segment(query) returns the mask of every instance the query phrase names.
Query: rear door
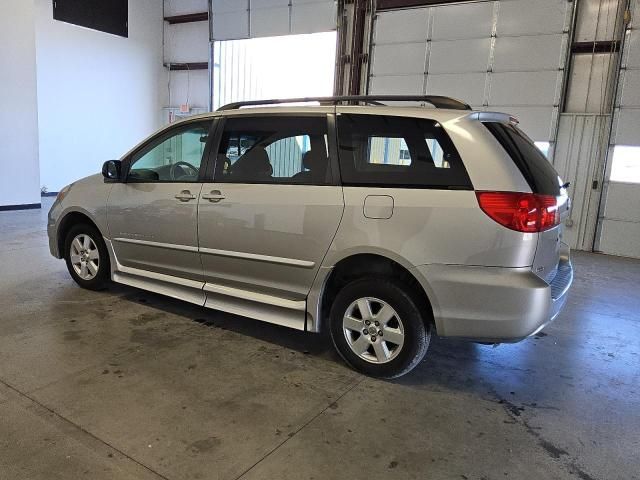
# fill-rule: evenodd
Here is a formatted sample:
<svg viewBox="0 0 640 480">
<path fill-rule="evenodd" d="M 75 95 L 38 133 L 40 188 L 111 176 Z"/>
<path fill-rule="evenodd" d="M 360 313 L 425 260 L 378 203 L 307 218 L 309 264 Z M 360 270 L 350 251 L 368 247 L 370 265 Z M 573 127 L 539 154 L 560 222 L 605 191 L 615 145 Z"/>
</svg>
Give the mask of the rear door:
<svg viewBox="0 0 640 480">
<path fill-rule="evenodd" d="M 432 119 L 403 116 L 360 113 L 361 107 L 337 107 L 337 118 L 341 176 L 346 204 L 343 223 L 335 243 L 337 251 L 345 251 L 356 241 L 361 248 L 365 246 L 372 253 L 379 253 L 394 259 L 402 259 L 414 265 L 433 263 L 460 264 L 470 262 L 470 257 L 482 255 L 495 241 L 495 230 L 476 232 L 477 241 L 470 243 L 466 234 L 476 215 L 477 203 L 467 172 L 457 151 L 442 125 Z"/>
<path fill-rule="evenodd" d="M 230 298 L 250 299 L 257 304 L 274 305 L 297 311 L 295 317 L 303 322 L 306 296 L 339 225 L 344 205 L 342 193 L 336 179 L 336 173 L 330 162 L 327 113 L 317 115 L 231 115 L 226 120 L 219 145 L 213 182 L 204 184 L 199 207 L 199 244 L 208 299 L 215 299 L 210 306 L 225 309 L 220 303 Z M 267 316 L 256 313 L 262 306 L 250 311 L 226 309 L 290 326 L 285 316 Z"/>
<path fill-rule="evenodd" d="M 538 244 L 534 260 L 533 269 L 536 274 L 548 282 L 552 281 L 556 275 L 562 250 L 562 238 L 564 226 L 564 220 L 568 217 L 570 205 L 569 198 L 560 178 L 554 168 L 542 153 L 535 145 L 522 131 L 512 124 L 488 122 L 485 125 L 508 153 L 518 167 L 530 186 L 533 193 L 557 197 L 559 215 L 561 220 L 557 227 L 538 233 Z"/>
</svg>

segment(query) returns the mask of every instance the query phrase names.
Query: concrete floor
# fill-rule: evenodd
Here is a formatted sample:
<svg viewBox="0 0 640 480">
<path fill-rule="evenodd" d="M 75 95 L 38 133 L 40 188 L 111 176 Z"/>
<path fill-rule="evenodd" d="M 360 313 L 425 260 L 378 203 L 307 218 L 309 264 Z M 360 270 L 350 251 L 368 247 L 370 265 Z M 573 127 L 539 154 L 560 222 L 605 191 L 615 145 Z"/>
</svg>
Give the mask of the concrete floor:
<svg viewBox="0 0 640 480">
<path fill-rule="evenodd" d="M 536 337 L 516 345 L 493 347 L 436 339 L 425 361 L 410 375 L 390 383 L 361 376 L 342 365 L 327 339 L 212 311 L 121 285 L 99 293 L 79 289 L 67 274 L 64 263 L 48 256 L 44 210 L 0 213 L 0 479 L 328 479 L 339 478 L 362 479 L 640 479 L 640 262 L 592 254 L 575 254 L 576 280 L 568 305 L 557 321 Z"/>
</svg>

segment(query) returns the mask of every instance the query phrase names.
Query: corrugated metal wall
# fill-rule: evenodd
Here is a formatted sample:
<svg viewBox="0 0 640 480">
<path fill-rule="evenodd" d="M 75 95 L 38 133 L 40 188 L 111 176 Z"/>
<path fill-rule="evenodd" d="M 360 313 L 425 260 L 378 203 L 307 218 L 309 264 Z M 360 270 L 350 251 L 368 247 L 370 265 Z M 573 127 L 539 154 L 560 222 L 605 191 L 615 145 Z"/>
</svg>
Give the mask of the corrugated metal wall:
<svg viewBox="0 0 640 480">
<path fill-rule="evenodd" d="M 564 180 L 571 183 L 569 190 L 572 200 L 571 217 L 566 221 L 565 240 L 573 248 L 589 251 L 593 249 L 604 178 L 604 168 L 609 138 L 615 81 L 619 57 L 614 47 L 605 52 L 596 52 L 596 42 L 609 42 L 622 39 L 622 19 L 624 7 L 622 0 L 581 0 L 578 4 L 577 17 L 573 42 L 590 47 L 572 54 L 564 110 L 561 115 L 556 149 L 553 161 L 556 168 Z"/>
<path fill-rule="evenodd" d="M 276 142 L 268 146 L 266 149 L 273 167 L 273 177 L 290 177 L 302 171 L 302 157 L 305 152 L 309 150 L 309 139 L 306 135 L 299 137 L 290 137 Z"/>
<path fill-rule="evenodd" d="M 261 75 L 265 73 L 255 69 L 250 45 L 243 41 L 223 41 L 215 42 L 214 51 L 213 86 L 213 110 L 217 109 L 222 105 L 236 101 L 261 98 L 263 93 L 262 85 L 259 80 Z"/>
<path fill-rule="evenodd" d="M 411 161 L 408 148 L 403 138 L 390 138 L 374 137 L 370 138 L 369 149 L 369 163 L 399 165 L 409 165 Z M 407 153 L 403 158 L 403 152 Z"/>
<path fill-rule="evenodd" d="M 554 162 L 554 166 L 564 181 L 570 182 L 570 193 L 572 200 L 572 207 L 569 218 L 566 222 L 564 240 L 571 248 L 590 251 L 593 247 L 593 243 L 597 220 L 597 213 L 600 199 L 601 185 L 593 186 L 594 178 L 599 178 L 607 147 L 607 139 L 610 115 L 584 114 L 562 114 L 560 120 L 558 140 Z"/>
</svg>

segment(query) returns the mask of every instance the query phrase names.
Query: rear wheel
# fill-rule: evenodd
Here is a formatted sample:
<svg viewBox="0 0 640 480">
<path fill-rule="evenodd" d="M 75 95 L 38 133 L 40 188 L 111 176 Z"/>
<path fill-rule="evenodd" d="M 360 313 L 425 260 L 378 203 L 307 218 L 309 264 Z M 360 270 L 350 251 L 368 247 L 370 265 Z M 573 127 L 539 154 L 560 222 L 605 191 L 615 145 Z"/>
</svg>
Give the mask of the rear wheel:
<svg viewBox="0 0 640 480">
<path fill-rule="evenodd" d="M 415 301 L 410 287 L 389 278 L 374 277 L 358 279 L 344 286 L 337 294 L 330 312 L 331 334 L 335 347 L 346 362 L 355 369 L 371 376 L 383 378 L 393 378 L 401 376 L 412 370 L 423 358 L 426 353 L 430 339 L 430 329 Z"/>
<path fill-rule="evenodd" d="M 68 270 L 74 280 L 83 288 L 94 290 L 99 290 L 105 288 L 109 280 L 110 269 L 109 258 L 105 243 L 99 231 L 91 225 L 80 224 L 72 227 L 67 234 L 64 245 L 65 251 L 65 258 Z"/>
</svg>

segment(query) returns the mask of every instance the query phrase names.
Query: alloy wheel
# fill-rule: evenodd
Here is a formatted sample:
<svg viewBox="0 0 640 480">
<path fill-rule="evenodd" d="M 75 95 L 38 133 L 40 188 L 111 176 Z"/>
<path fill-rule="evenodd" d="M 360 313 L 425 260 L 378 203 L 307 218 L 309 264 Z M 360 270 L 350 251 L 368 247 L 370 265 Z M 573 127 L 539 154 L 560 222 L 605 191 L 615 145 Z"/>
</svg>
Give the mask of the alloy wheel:
<svg viewBox="0 0 640 480">
<path fill-rule="evenodd" d="M 348 344 L 352 351 L 362 359 L 368 362 L 378 364 L 390 362 L 400 353 L 405 340 L 404 327 L 402 321 L 394 308 L 385 301 L 372 297 L 364 297 L 356 300 L 349 305 L 343 317 L 343 331 Z"/>
<path fill-rule="evenodd" d="M 89 281 L 96 277 L 100 264 L 100 255 L 96 244 L 92 238 L 86 234 L 80 234 L 75 237 L 71 243 L 70 252 L 70 258 L 71 264 L 75 272 L 82 280 Z"/>
</svg>

